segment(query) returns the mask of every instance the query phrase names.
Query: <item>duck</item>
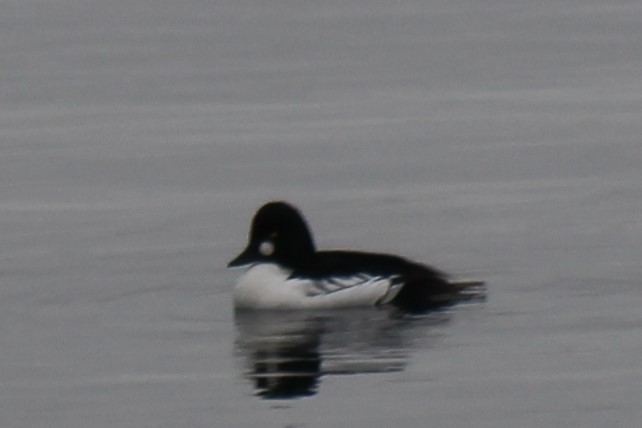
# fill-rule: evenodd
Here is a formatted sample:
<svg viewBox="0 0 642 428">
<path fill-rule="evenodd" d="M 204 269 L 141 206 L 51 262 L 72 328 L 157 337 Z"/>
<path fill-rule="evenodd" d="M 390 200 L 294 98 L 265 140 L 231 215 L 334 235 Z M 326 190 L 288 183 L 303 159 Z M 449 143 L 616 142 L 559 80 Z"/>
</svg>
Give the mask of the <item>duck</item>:
<svg viewBox="0 0 642 428">
<path fill-rule="evenodd" d="M 233 303 L 235 308 L 241 310 L 315 310 L 364 307 L 393 307 L 406 312 L 421 312 L 451 305 L 459 300 L 466 289 L 484 284 L 481 280 L 453 280 L 445 273 L 432 267 L 396 255 L 372 252 L 345 250 L 317 250 L 309 226 L 300 211 L 286 201 L 271 201 L 260 207 L 253 217 L 246 246 L 242 251 L 228 263 L 228 267 L 246 267 L 233 289 Z"/>
</svg>

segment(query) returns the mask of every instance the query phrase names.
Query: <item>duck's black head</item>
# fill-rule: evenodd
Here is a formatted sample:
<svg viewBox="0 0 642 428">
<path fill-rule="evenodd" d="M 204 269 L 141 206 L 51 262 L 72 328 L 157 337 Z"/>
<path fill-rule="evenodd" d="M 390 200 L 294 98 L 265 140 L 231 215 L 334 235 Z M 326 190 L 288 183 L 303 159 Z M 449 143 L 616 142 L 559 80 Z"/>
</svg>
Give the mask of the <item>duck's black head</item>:
<svg viewBox="0 0 642 428">
<path fill-rule="evenodd" d="M 247 246 L 238 256 L 228 263 L 228 267 L 241 266 L 254 263 L 268 262 L 277 263 L 282 266 L 293 269 L 302 266 L 313 257 L 315 250 L 313 239 L 306 223 L 299 211 L 288 203 L 279 201 L 267 203 L 258 210 L 253 219 Z"/>
</svg>

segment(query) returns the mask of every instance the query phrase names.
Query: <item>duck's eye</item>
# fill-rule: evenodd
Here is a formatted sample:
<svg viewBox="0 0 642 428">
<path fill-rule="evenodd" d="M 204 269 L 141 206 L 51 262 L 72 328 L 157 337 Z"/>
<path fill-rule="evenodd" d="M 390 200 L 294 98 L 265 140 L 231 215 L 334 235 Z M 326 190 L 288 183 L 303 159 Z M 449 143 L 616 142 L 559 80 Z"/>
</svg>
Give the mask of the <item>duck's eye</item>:
<svg viewBox="0 0 642 428">
<path fill-rule="evenodd" d="M 259 252 L 264 256 L 270 256 L 273 254 L 275 249 L 274 244 L 270 241 L 264 241 L 260 243 L 259 248 Z"/>
</svg>

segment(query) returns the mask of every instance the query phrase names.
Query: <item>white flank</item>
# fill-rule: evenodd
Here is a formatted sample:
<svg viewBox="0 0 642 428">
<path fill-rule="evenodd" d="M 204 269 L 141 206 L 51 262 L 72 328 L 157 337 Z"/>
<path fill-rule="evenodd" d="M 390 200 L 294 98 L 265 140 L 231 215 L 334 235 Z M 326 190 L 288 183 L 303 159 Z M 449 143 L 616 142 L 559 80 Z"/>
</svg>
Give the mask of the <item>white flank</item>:
<svg viewBox="0 0 642 428">
<path fill-rule="evenodd" d="M 388 302 L 393 299 L 401 287 L 394 283 L 394 278 L 378 277 L 363 275 L 322 280 L 288 279 L 290 272 L 274 264 L 265 263 L 252 266 L 240 278 L 234 289 L 233 296 L 236 308 L 281 310 L 296 309 L 323 309 L 372 306 Z"/>
</svg>

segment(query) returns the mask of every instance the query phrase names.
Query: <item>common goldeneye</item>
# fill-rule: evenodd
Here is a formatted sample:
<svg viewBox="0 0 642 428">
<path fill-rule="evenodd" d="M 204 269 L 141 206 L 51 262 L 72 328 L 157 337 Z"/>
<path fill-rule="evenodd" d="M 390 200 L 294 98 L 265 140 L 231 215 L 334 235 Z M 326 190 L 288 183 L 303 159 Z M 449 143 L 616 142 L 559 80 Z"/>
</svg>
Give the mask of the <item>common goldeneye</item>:
<svg viewBox="0 0 642 428">
<path fill-rule="evenodd" d="M 317 251 L 310 231 L 301 213 L 295 207 L 285 202 L 268 202 L 258 210 L 253 218 L 247 247 L 229 263 L 227 267 L 249 266 L 248 270 L 240 277 L 233 291 L 234 304 L 237 308 L 254 309 L 323 309 L 370 306 L 393 305 L 401 309 L 414 312 L 435 308 L 453 303 L 467 287 L 481 285 L 481 281 L 451 281 L 446 274 L 432 268 L 394 255 L 352 251 Z"/>
</svg>

